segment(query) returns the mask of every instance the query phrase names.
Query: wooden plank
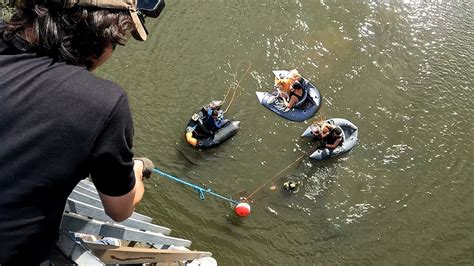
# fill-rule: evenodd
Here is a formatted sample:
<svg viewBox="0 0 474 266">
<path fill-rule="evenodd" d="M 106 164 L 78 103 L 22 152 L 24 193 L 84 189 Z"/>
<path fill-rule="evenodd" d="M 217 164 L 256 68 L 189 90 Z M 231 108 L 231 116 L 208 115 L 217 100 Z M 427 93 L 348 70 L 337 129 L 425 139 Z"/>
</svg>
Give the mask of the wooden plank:
<svg viewBox="0 0 474 266">
<path fill-rule="evenodd" d="M 100 200 L 100 199 L 95 198 L 88 195 L 80 192 L 75 189 L 70 195 L 69 198 L 70 199 L 77 201 L 99 208 L 103 210 L 103 206 L 101 201 Z M 134 212 L 130 218 L 150 223 L 153 219 L 150 217 Z"/>
<path fill-rule="evenodd" d="M 107 264 L 141 264 L 146 263 L 169 262 L 173 262 L 191 260 L 212 256 L 212 253 L 200 251 L 178 250 L 165 250 L 145 248 L 123 247 L 104 245 L 94 243 L 86 242 L 85 245 L 91 252 L 103 262 Z"/>
<path fill-rule="evenodd" d="M 143 231 L 118 224 L 106 223 L 92 219 L 87 218 L 73 213 L 64 213 L 61 225 L 61 229 L 76 232 L 107 237 L 111 237 L 131 241 L 136 241 L 146 243 L 154 243 L 162 245 L 171 245 L 188 247 L 191 245 L 191 241 L 183 239 L 166 236 L 160 233 L 156 233 L 148 231 Z"/>
<path fill-rule="evenodd" d="M 116 222 L 106 215 L 103 209 L 69 198 L 68 199 L 65 208 L 66 211 L 78 214 L 95 219 L 96 220 L 107 222 L 120 224 L 121 225 L 139 229 L 140 230 L 146 230 L 158 233 L 168 234 L 172 231 L 168 228 L 160 226 L 146 222 L 132 218 L 128 218 L 128 219 L 119 223 Z"/>
</svg>

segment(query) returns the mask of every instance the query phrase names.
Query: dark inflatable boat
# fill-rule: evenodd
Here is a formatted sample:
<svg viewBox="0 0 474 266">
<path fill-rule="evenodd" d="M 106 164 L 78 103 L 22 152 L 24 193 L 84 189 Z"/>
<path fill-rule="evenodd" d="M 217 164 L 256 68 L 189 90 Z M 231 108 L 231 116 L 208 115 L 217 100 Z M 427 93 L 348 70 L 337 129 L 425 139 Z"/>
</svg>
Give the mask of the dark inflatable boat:
<svg viewBox="0 0 474 266">
<path fill-rule="evenodd" d="M 231 121 L 227 119 L 223 119 L 220 123 L 222 124 L 221 128 L 214 132 L 205 127 L 205 121 L 202 120 L 206 118 L 202 111 L 196 114 L 191 118 L 186 127 L 185 134 L 188 143 L 198 148 L 208 148 L 216 146 L 222 143 L 236 134 L 239 129 L 240 121 Z"/>
</svg>

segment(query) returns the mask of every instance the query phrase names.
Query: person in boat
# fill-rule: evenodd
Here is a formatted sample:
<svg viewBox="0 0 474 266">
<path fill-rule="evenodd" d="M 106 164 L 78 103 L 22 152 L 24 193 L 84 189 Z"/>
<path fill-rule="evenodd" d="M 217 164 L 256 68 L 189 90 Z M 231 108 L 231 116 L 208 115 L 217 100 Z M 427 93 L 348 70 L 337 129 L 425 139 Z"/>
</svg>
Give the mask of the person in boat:
<svg viewBox="0 0 474 266">
<path fill-rule="evenodd" d="M 332 125 L 331 126 L 335 127 L 331 129 L 329 133 L 326 137 L 325 143 L 325 147 L 330 149 L 334 149 L 343 143 L 343 131 L 340 127 Z"/>
<path fill-rule="evenodd" d="M 193 146 L 197 146 L 198 138 L 207 138 L 212 136 L 228 122 L 228 120 L 224 119 L 222 107 L 223 101 L 213 101 L 205 106 L 200 110 L 199 114 L 194 114 L 191 119 L 192 120 L 186 129 L 186 136 L 187 142 Z"/>
<path fill-rule="evenodd" d="M 292 83 L 297 81 L 300 82 L 302 81 L 302 77 L 296 69 L 293 69 L 287 72 L 289 73 L 284 77 L 275 77 L 275 85 L 279 84 L 277 83 L 281 83 L 287 88 L 285 89 L 289 89 L 289 88 Z"/>
<path fill-rule="evenodd" d="M 284 101 L 286 108 L 284 111 L 288 111 L 294 107 L 295 105 L 296 104 L 303 99 L 304 95 L 304 91 L 303 87 L 299 81 L 295 81 L 291 86 L 289 96 L 287 102 L 284 98 Z"/>
<path fill-rule="evenodd" d="M 311 127 L 311 131 L 313 135 L 313 140 L 320 142 L 320 148 L 327 148 L 334 149 L 342 143 L 343 139 L 342 129 L 340 127 L 324 122 L 315 122 Z"/>
<path fill-rule="evenodd" d="M 223 104 L 223 101 L 212 101 L 206 108 L 205 106 L 201 112 L 205 115 L 202 119 L 204 127 L 213 134 L 221 128 L 222 128 L 227 120 L 224 119 L 223 115 L 224 111 L 221 108 Z"/>
<path fill-rule="evenodd" d="M 303 79 L 299 73 L 296 69 L 291 69 L 286 77 L 279 77 L 275 76 L 275 80 L 274 87 L 275 91 L 272 94 L 277 98 L 279 98 L 287 102 L 291 99 L 289 99 L 290 95 L 292 86 L 295 82 L 303 83 Z"/>
<path fill-rule="evenodd" d="M 322 141 L 323 139 L 323 132 L 319 123 L 314 123 L 309 127 L 311 128 L 311 132 L 313 136 L 313 140 L 316 141 Z"/>
</svg>

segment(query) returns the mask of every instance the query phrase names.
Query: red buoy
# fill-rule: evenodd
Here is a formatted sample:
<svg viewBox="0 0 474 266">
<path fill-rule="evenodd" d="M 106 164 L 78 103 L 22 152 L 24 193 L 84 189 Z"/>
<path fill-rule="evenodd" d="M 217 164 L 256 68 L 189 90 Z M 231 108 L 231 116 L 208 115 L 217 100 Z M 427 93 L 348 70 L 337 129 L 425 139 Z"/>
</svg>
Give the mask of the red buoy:
<svg viewBox="0 0 474 266">
<path fill-rule="evenodd" d="M 251 210 L 250 204 L 242 202 L 238 204 L 237 204 L 235 208 L 235 212 L 238 216 L 243 217 L 245 217 L 249 215 Z"/>
</svg>

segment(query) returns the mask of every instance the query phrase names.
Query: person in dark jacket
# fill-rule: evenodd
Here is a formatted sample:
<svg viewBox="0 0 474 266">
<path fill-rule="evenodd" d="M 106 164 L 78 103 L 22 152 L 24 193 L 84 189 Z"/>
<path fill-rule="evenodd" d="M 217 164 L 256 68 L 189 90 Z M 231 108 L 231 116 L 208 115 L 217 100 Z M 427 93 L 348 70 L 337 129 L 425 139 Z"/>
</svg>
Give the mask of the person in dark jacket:
<svg viewBox="0 0 474 266">
<path fill-rule="evenodd" d="M 186 128 L 185 136 L 188 143 L 196 147 L 198 144 L 198 139 L 208 138 L 212 136 L 220 129 L 227 124 L 228 120 L 224 118 L 222 107 L 223 101 L 215 100 L 205 106 L 197 113 L 193 115 L 191 119 Z"/>
<path fill-rule="evenodd" d="M 203 119 L 203 123 L 206 128 L 213 134 L 217 131 L 224 125 L 226 120 L 224 119 L 223 114 L 223 110 L 221 110 L 222 105 L 224 101 L 220 101 L 216 100 L 211 102 L 208 106 L 204 107 L 202 111 L 205 113 Z"/>
<path fill-rule="evenodd" d="M 106 213 L 115 221 L 123 221 L 131 215 L 137 203 L 142 199 L 144 191 L 143 179 L 150 175 L 153 164 L 146 158 L 134 159 L 133 146 L 133 123 L 127 96 L 123 88 L 114 83 L 95 76 L 90 72 L 103 64 L 112 54 L 116 46 L 124 45 L 129 31 L 136 39 L 143 40 L 147 39 L 147 32 L 143 25 L 143 18 L 136 0 L 60 0 L 56 1 L 40 0 L 35 1 L 17 0 L 15 12 L 9 21 L 0 24 L 0 105 L 2 109 L 0 120 L 0 265 L 38 265 L 46 260 L 56 240 L 64 206 L 69 195 L 80 180 L 89 177 L 95 184 Z"/>
<path fill-rule="evenodd" d="M 343 143 L 343 130 L 338 126 L 333 125 L 326 122 L 315 122 L 310 126 L 314 141 L 319 142 L 319 148 L 325 148 L 334 149 Z"/>
<path fill-rule="evenodd" d="M 329 133 L 325 139 L 325 147 L 330 149 L 334 149 L 343 143 L 343 131 L 340 127 L 336 126 L 334 126 L 334 127 L 330 129 Z"/>
</svg>

